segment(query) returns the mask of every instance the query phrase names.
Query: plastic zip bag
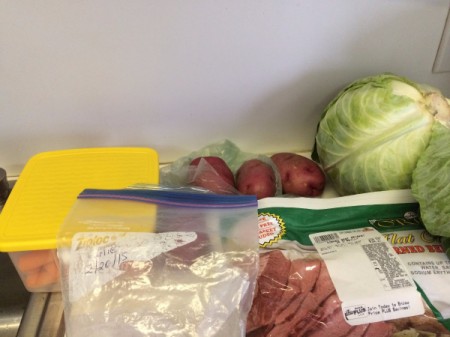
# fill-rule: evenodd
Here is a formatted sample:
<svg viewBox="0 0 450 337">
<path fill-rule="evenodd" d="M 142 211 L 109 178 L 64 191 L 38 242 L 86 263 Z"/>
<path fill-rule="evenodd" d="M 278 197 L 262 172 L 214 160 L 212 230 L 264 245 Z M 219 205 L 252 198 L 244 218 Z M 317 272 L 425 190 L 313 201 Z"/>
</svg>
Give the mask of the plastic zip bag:
<svg viewBox="0 0 450 337">
<path fill-rule="evenodd" d="M 244 336 L 247 315 L 251 305 L 255 285 L 258 266 L 257 204 L 254 196 L 204 194 L 182 190 L 160 189 L 128 189 L 124 190 L 86 190 L 81 194 L 62 225 L 58 238 L 58 257 L 60 261 L 62 277 L 62 292 L 65 310 L 66 333 L 68 337 L 89 336 L 210 336 Z"/>
</svg>

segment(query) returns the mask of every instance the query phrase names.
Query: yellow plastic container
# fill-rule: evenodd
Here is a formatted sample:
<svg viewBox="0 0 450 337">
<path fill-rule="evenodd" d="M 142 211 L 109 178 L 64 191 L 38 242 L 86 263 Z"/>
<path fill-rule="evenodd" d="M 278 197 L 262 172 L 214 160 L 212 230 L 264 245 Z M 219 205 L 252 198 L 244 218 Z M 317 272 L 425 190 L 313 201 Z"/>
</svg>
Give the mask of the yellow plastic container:
<svg viewBox="0 0 450 337">
<path fill-rule="evenodd" d="M 137 183 L 159 184 L 159 165 L 157 152 L 151 148 L 129 147 L 113 147 L 111 148 L 92 148 L 64 150 L 40 153 L 31 158 L 27 163 L 19 177 L 0 215 L 0 251 L 8 253 L 27 289 L 32 292 L 60 291 L 59 274 L 56 255 L 56 238 L 59 228 L 80 192 L 87 188 L 110 189 L 121 189 Z"/>
</svg>

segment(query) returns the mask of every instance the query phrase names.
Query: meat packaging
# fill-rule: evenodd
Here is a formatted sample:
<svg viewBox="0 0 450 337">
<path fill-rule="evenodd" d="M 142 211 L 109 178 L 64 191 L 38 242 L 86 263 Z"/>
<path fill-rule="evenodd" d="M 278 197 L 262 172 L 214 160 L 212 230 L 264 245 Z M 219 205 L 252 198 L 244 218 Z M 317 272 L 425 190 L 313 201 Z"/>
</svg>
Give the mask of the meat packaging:
<svg viewBox="0 0 450 337">
<path fill-rule="evenodd" d="M 341 304 L 325 264 L 319 257 L 291 257 L 283 250 L 272 250 L 260 254 L 260 268 L 253 303 L 247 320 L 247 337 L 299 337 L 303 336 L 312 337 L 342 336 L 361 337 L 437 336 L 444 337 L 450 336 L 450 332 L 442 325 L 436 319 L 428 308 L 424 315 L 388 321 L 352 326 L 345 321 L 341 308 Z"/>
</svg>

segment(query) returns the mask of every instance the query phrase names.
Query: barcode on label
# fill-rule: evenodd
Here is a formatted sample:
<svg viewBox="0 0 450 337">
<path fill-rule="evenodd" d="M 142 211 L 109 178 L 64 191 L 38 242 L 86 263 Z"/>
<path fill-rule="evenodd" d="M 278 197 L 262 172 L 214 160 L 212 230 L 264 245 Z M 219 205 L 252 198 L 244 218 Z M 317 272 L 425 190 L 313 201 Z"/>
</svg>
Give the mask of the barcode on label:
<svg viewBox="0 0 450 337">
<path fill-rule="evenodd" d="M 327 242 L 337 240 L 335 239 L 339 239 L 339 235 L 335 233 L 330 233 L 332 234 L 327 234 L 316 236 L 314 237 L 314 241 L 317 243 Z"/>
</svg>

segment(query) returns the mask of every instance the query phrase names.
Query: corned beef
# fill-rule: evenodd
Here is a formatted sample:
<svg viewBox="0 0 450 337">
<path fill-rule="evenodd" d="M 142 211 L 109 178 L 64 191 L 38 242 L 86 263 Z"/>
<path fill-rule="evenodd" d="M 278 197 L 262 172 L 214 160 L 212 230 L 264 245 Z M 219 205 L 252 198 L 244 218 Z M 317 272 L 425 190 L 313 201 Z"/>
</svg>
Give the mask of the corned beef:
<svg viewBox="0 0 450 337">
<path fill-rule="evenodd" d="M 315 285 L 320 271 L 321 263 L 316 259 L 296 259 L 291 262 L 291 267 L 289 272 L 288 281 L 288 289 L 290 290 L 285 293 L 286 296 L 292 296 L 296 293 L 305 293 L 311 291 Z"/>
<path fill-rule="evenodd" d="M 318 305 L 315 296 L 311 293 L 306 293 L 303 300 L 295 313 L 291 317 L 287 317 L 282 323 L 276 324 L 268 332 L 265 336 L 272 337 L 286 337 L 296 330 L 295 329 L 298 325 L 306 322 L 311 318 L 311 314 L 317 309 Z"/>
<path fill-rule="evenodd" d="M 277 309 L 277 304 L 280 300 L 286 288 L 290 269 L 291 261 L 285 257 L 281 251 L 276 250 L 261 256 L 262 261 L 262 266 L 258 280 L 254 298 L 252 308 L 248 316 L 247 325 L 247 332 L 249 332 L 272 323 L 276 317 Z"/>
<path fill-rule="evenodd" d="M 320 272 L 317 279 L 316 283 L 313 289 L 313 293 L 314 293 L 316 297 L 318 302 L 321 303 L 326 299 L 334 292 L 335 292 L 335 288 L 330 276 L 327 268 L 325 263 L 321 259 L 320 261 L 321 266 L 320 268 Z"/>
<path fill-rule="evenodd" d="M 395 331 L 395 328 L 392 324 L 384 322 L 375 322 L 377 323 L 373 323 L 369 324 L 363 336 L 364 337 L 388 337 L 392 336 Z"/>
<path fill-rule="evenodd" d="M 353 326 L 350 330 L 347 335 L 347 337 L 359 337 L 363 336 L 369 325 L 370 324 L 363 324 L 361 325 Z"/>
<path fill-rule="evenodd" d="M 347 336 L 348 332 L 353 328 L 346 322 L 343 316 L 342 310 L 338 308 L 330 315 L 324 320 L 320 327 L 312 331 L 308 332 L 307 336 L 314 337 L 329 337 L 332 330 L 333 337 L 342 337 Z"/>
<path fill-rule="evenodd" d="M 349 325 L 345 320 L 341 308 L 341 304 L 325 264 L 321 259 L 289 259 L 280 250 L 274 250 L 260 255 L 260 273 L 252 306 L 248 316 L 247 329 L 247 337 L 325 337 L 329 336 L 356 337 L 390 337 L 396 332 L 412 328 L 439 333 L 448 333 L 444 326 L 440 324 L 429 310 L 424 315 L 384 322 L 380 322 L 354 326 Z"/>
<path fill-rule="evenodd" d="M 315 314 L 314 318 L 310 320 L 303 326 L 297 326 L 295 330 L 297 336 L 304 336 L 309 331 L 313 331 L 322 328 L 324 323 L 329 320 L 329 317 L 337 310 L 341 311 L 340 308 L 341 302 L 335 292 L 328 297 L 318 309 Z"/>
</svg>

